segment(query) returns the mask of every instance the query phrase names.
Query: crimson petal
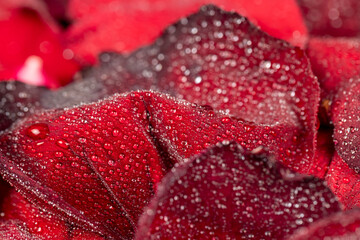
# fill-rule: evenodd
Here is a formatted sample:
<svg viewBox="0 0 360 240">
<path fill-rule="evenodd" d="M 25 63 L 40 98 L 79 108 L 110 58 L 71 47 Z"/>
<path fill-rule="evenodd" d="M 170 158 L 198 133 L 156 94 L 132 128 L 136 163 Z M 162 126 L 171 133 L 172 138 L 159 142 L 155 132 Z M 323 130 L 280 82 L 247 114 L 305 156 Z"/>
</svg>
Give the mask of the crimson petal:
<svg viewBox="0 0 360 240">
<path fill-rule="evenodd" d="M 360 41 L 356 38 L 330 38 L 312 37 L 308 43 L 307 52 L 315 74 L 319 79 L 321 88 L 323 92 L 322 96 L 324 100 L 331 101 L 333 96 L 337 91 L 339 87 L 342 83 L 347 82 L 349 78 L 359 75 L 360 71 L 358 67 L 360 64 Z"/>
<path fill-rule="evenodd" d="M 218 145 L 191 159 L 185 164 L 175 168 L 166 176 L 158 187 L 158 191 L 139 221 L 137 234 L 135 239 L 172 239 L 176 238 L 197 239 L 213 238 L 226 239 L 282 239 L 299 227 L 308 225 L 316 220 L 339 210 L 339 205 L 335 197 L 321 180 L 300 176 L 270 159 L 265 154 L 259 154 L 257 150 L 251 152 L 245 151 L 236 143 Z"/>
<path fill-rule="evenodd" d="M 9 181 L 24 192 L 31 201 L 37 205 L 49 208 L 54 212 L 84 226 L 110 236 L 120 235 L 127 238 L 131 236 L 138 216 L 152 194 L 154 190 L 153 186 L 161 177 L 164 170 L 157 151 L 148 133 L 147 118 L 145 109 L 141 99 L 134 97 L 119 97 L 116 101 L 110 100 L 91 106 L 84 106 L 77 109 L 64 111 L 53 111 L 28 119 L 26 123 L 20 124 L 18 129 L 12 135 L 6 135 L 1 139 L 2 157 L 2 169 Z M 18 142 L 15 136 L 19 137 Z"/>
<path fill-rule="evenodd" d="M 214 6 L 209 5 L 202 8 L 200 12 L 189 17 L 170 27 L 153 45 L 135 52 L 128 57 L 112 53 L 106 53 L 100 56 L 101 65 L 82 73 L 83 79 L 54 92 L 45 92 L 37 104 L 45 108 L 69 107 L 84 102 L 91 102 L 118 92 L 124 92 L 140 89 L 155 89 L 200 105 L 208 105 L 218 110 L 222 110 L 237 118 L 252 122 L 256 125 L 262 125 L 270 128 L 276 126 L 271 133 L 270 140 L 284 135 L 286 140 L 278 159 L 300 172 L 318 174 L 313 162 L 316 136 L 317 106 L 319 99 L 319 86 L 311 71 L 308 61 L 303 51 L 280 40 L 273 38 L 262 32 L 244 18 L 235 13 L 225 12 Z M 12 105 L 17 103 L 8 101 Z"/>
<path fill-rule="evenodd" d="M 73 75 L 78 69 L 78 64 L 72 60 L 72 50 L 65 49 L 61 42 L 59 30 L 48 14 L 44 9 L 43 5 L 36 1 L 15 1 L 15 4 L 0 4 L 0 11 L 6 11 L 1 14 L 6 17 L 0 19 L 0 32 L 2 37 L 0 39 L 0 80 L 15 78 L 27 83 L 55 88 L 63 85 L 71 81 Z"/>
<path fill-rule="evenodd" d="M 319 0 L 315 1 L 311 0 L 297 0 L 302 11 L 308 28 L 310 33 L 314 35 L 328 35 L 337 37 L 344 36 L 350 37 L 359 36 L 360 32 L 360 2 L 357 0 Z"/>
<path fill-rule="evenodd" d="M 329 217 L 319 220 L 307 227 L 299 230 L 292 236 L 288 239 L 294 240 L 313 239 L 311 240 L 334 239 L 340 240 L 353 239 L 360 239 L 360 232 L 360 209 L 355 209 L 350 211 L 337 213 Z"/>
<path fill-rule="evenodd" d="M 70 221 L 97 232 L 111 236 L 132 237 L 136 221 L 156 189 L 156 185 L 162 177 L 175 163 L 182 162 L 187 158 L 222 140 L 235 140 L 248 149 L 258 149 L 263 146 L 268 147 L 270 152 L 293 168 L 306 172 L 312 170 L 313 162 L 305 162 L 307 143 L 298 140 L 301 136 L 296 126 L 281 124 L 272 126 L 250 123 L 213 110 L 211 107 L 200 107 L 184 101 L 177 101 L 168 96 L 149 92 L 134 92 L 123 95 L 118 95 L 100 102 L 68 109 L 47 111 L 20 121 L 2 136 L 0 140 L 1 146 L 0 167 L 4 177 L 25 194 L 32 202 L 66 218 Z M 294 158 L 301 156 L 301 161 L 295 161 Z"/>
<path fill-rule="evenodd" d="M 236 1 L 226 0 L 207 0 L 185 1 L 155 1 L 140 0 L 132 1 L 78 1 L 74 0 L 70 2 L 70 14 L 77 20 L 68 33 L 68 39 L 71 47 L 76 55 L 89 62 L 93 62 L 97 54 L 105 50 L 110 50 L 123 52 L 127 52 L 133 50 L 150 43 L 170 24 L 174 22 L 180 18 L 193 13 L 202 5 L 207 4 L 216 4 L 227 10 L 232 10 L 247 17 L 266 32 L 275 37 L 289 41 L 293 44 L 303 46 L 307 37 L 307 31 L 300 12 L 295 0 L 264 0 L 254 1 L 240 0 Z M 275 5 L 277 9 L 277 15 L 267 10 Z M 291 15 L 291 21 L 288 20 Z"/>
<path fill-rule="evenodd" d="M 327 181 L 331 189 L 339 199 L 340 202 L 344 205 L 346 209 L 351 209 L 355 207 L 360 207 L 360 179 L 359 174 L 354 171 L 339 155 L 340 154 L 335 153 L 328 172 L 326 177 L 326 181 Z"/>
<path fill-rule="evenodd" d="M 331 112 L 332 116 L 332 120 L 334 124 L 334 136 L 335 148 L 340 156 L 351 168 L 357 172 L 360 172 L 360 148 L 359 150 L 360 138 L 359 131 L 360 125 L 358 119 L 360 112 L 360 81 L 359 77 L 355 77 L 348 80 L 338 92 L 335 103 L 333 104 Z"/>
<path fill-rule="evenodd" d="M 4 239 L 15 240 L 35 240 L 32 236 L 28 231 L 25 224 L 19 221 L 13 220 L 11 221 L 0 222 L 0 237 L 1 235 Z"/>
<path fill-rule="evenodd" d="M 54 216 L 45 213 L 29 203 L 27 200 L 18 193 L 12 190 L 9 195 L 6 199 L 4 203 L 3 209 L 4 217 L 1 219 L 11 221 L 15 220 L 24 223 L 28 231 L 34 238 L 45 239 L 55 239 L 64 240 L 69 239 L 68 231 L 66 223 Z"/>
</svg>

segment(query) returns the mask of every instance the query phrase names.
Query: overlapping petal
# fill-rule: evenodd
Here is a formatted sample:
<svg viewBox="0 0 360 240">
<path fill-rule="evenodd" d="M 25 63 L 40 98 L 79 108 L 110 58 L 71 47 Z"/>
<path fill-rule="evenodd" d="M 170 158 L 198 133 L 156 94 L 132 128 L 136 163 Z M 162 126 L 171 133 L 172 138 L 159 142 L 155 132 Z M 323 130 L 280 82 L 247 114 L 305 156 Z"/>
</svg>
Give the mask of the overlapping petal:
<svg viewBox="0 0 360 240">
<path fill-rule="evenodd" d="M 307 31 L 302 19 L 300 11 L 294 0 L 249 1 L 245 0 L 231 1 L 214 0 L 178 1 L 173 0 L 169 1 L 150 1 L 146 0 L 128 1 L 91 1 L 93 0 L 81 1 L 74 0 L 70 2 L 70 15 L 75 18 L 75 22 L 68 33 L 68 40 L 71 48 L 74 52 L 76 56 L 87 62 L 94 62 L 96 57 L 100 52 L 110 50 L 124 52 L 132 51 L 142 46 L 149 44 L 155 40 L 166 27 L 179 19 L 195 12 L 204 4 L 215 4 L 227 10 L 233 10 L 247 17 L 265 31 L 271 35 L 291 42 L 296 45 L 304 46 L 307 36 Z M 273 14 L 269 9 L 275 5 L 277 9 L 277 14 Z"/>
<path fill-rule="evenodd" d="M 300 176 L 277 163 L 272 162 L 266 155 L 255 150 L 251 152 L 244 151 L 240 146 L 234 143 L 226 143 L 209 149 L 181 166 L 174 168 L 163 180 L 156 195 L 144 213 L 139 222 L 139 228 L 135 239 L 172 239 L 176 238 L 197 239 L 216 238 L 223 239 L 282 239 L 301 226 L 306 226 L 321 218 L 339 210 L 339 206 L 335 197 L 321 180 Z"/>
</svg>

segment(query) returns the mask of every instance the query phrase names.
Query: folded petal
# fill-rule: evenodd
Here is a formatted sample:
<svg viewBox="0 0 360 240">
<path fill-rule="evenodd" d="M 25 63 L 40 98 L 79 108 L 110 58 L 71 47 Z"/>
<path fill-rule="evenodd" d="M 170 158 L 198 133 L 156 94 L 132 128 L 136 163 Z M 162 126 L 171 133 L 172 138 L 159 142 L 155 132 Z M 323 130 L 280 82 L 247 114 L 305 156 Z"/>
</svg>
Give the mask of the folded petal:
<svg viewBox="0 0 360 240">
<path fill-rule="evenodd" d="M 244 150 L 238 145 L 234 143 L 218 145 L 191 159 L 186 163 L 175 168 L 164 178 L 149 206 L 144 212 L 138 224 L 138 231 L 135 239 L 172 239 L 176 238 L 197 239 L 213 238 L 226 239 L 282 239 L 301 226 L 306 226 L 319 219 L 339 210 L 339 205 L 335 197 L 321 180 L 300 176 L 270 159 L 264 154 L 256 150 L 249 152 Z"/>
<path fill-rule="evenodd" d="M 271 0 L 249 1 L 245 0 L 235 1 L 206 0 L 186 1 L 179 2 L 174 0 L 170 1 L 149 1 L 145 0 L 129 1 L 96 1 L 91 0 L 85 1 L 78 1 L 74 0 L 70 2 L 70 14 L 75 18 L 75 22 L 68 33 L 68 41 L 76 56 L 87 62 L 94 62 L 96 57 L 100 52 L 109 50 L 123 52 L 128 52 L 153 42 L 169 24 L 171 24 L 179 19 L 195 12 L 204 4 L 216 4 L 227 10 L 232 10 L 247 17 L 258 26 L 259 26 L 272 36 L 286 40 L 296 45 L 303 46 L 307 38 L 307 31 L 300 12 L 295 0 Z M 268 10 L 268 9 L 274 6 L 277 8 L 277 15 Z"/>
<path fill-rule="evenodd" d="M 337 37 L 344 36 L 351 37 L 355 36 L 359 36 L 360 32 L 360 2 L 357 0 L 319 0 L 315 1 L 311 0 L 297 0 L 305 18 L 306 24 L 309 30 L 310 34 L 317 35 L 328 35 Z"/>
<path fill-rule="evenodd" d="M 317 221 L 305 228 L 300 229 L 292 236 L 288 239 L 295 240 L 310 239 L 314 240 L 329 239 L 337 239 L 341 240 L 350 239 L 359 239 L 360 237 L 359 230 L 360 232 L 360 216 L 359 218 L 360 211 L 358 208 L 353 210 L 344 212 L 340 212 L 326 218 Z"/>
<path fill-rule="evenodd" d="M 66 219 L 70 222 L 104 235 L 132 237 L 139 216 L 153 194 L 156 190 L 156 186 L 166 172 L 174 165 L 220 141 L 227 140 L 235 140 L 245 147 L 256 151 L 264 147 L 278 159 L 293 168 L 308 171 L 313 166 L 313 162 L 304 162 L 307 152 L 298 149 L 307 149 L 307 142 L 293 140 L 301 138 L 301 134 L 295 126 L 284 124 L 270 126 L 248 122 L 214 110 L 209 107 L 202 107 L 164 95 L 151 92 L 135 92 L 123 95 L 116 95 L 111 98 L 96 103 L 69 108 L 47 111 L 24 119 L 3 134 L 0 140 L 0 163 L 1 173 L 33 203 Z M 288 151 L 299 154 L 288 154 Z"/>
<path fill-rule="evenodd" d="M 82 79 L 55 92 L 43 91 L 38 90 L 38 94 L 23 100 L 27 113 L 19 108 L 15 99 L 17 95 L 25 86 L 19 85 L 15 86 L 9 83 L 0 86 L 7 95 L 6 99 L 2 101 L 10 113 L 5 112 L 5 116 L 13 116 L 8 122 L 42 108 L 55 108 L 70 107 L 81 103 L 92 102 L 115 93 L 143 89 L 154 89 L 200 105 L 206 105 L 225 112 L 238 119 L 260 125 L 274 128 L 270 135 L 266 133 L 262 138 L 277 139 L 283 137 L 279 160 L 298 171 L 316 174 L 320 164 L 313 162 L 316 136 L 317 106 L 319 99 L 319 86 L 311 71 L 308 61 L 303 51 L 280 40 L 273 38 L 262 32 L 244 18 L 235 13 L 225 12 L 213 6 L 205 6 L 197 13 L 168 28 L 162 37 L 153 45 L 135 52 L 128 56 L 108 53 L 101 55 L 101 66 L 82 72 Z M 13 114 L 12 109 L 21 110 Z M 242 141 L 253 141 L 250 137 Z"/>
<path fill-rule="evenodd" d="M 10 221 L 16 221 L 24 223 L 29 233 L 35 239 L 53 239 L 66 240 L 70 238 L 68 231 L 66 223 L 60 219 L 55 216 L 47 214 L 29 203 L 27 200 L 14 190 L 12 190 L 9 195 L 5 200 L 3 207 L 3 212 L 4 216 L 0 219 Z"/>
<path fill-rule="evenodd" d="M 322 92 L 322 97 L 324 100 L 331 101 L 341 85 L 349 80 L 349 78 L 356 76 L 360 74 L 360 70 L 358 67 L 360 63 L 360 40 L 356 38 L 334 38 L 328 37 L 324 38 L 320 37 L 314 37 L 309 40 L 307 51 L 313 70 L 319 80 Z"/>
<path fill-rule="evenodd" d="M 359 174 L 352 169 L 339 155 L 340 154 L 335 153 L 328 172 L 326 178 L 328 184 L 331 189 L 338 198 L 341 203 L 343 204 L 346 209 L 351 209 L 355 207 L 360 207 L 360 178 Z"/>
<path fill-rule="evenodd" d="M 358 119 L 360 111 L 360 98 L 359 94 L 360 88 L 360 81 L 359 77 L 355 77 L 348 80 L 348 82 L 342 86 L 339 90 L 336 96 L 336 100 L 333 104 L 331 111 L 332 119 L 334 126 L 334 136 L 335 148 L 339 155 L 351 168 L 357 172 L 360 172 L 360 148 L 359 150 L 360 138 L 359 129 L 360 125 Z"/>
</svg>

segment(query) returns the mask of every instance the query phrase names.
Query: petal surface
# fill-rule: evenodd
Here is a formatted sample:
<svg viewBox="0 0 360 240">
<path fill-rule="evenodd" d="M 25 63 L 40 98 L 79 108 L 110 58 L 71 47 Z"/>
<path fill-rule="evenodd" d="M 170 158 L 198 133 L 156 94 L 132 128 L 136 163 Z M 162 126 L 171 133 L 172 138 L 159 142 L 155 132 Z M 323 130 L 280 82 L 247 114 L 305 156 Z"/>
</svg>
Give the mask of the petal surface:
<svg viewBox="0 0 360 240">
<path fill-rule="evenodd" d="M 191 159 L 185 164 L 175 168 L 166 176 L 158 187 L 158 191 L 139 221 L 139 228 L 135 239 L 172 239 L 176 238 L 203 239 L 260 239 L 282 239 L 299 227 L 308 225 L 316 220 L 339 210 L 339 205 L 334 196 L 321 180 L 300 176 L 268 159 L 264 154 L 256 154 L 242 150 L 239 145 L 233 143 L 214 147 Z"/>
<path fill-rule="evenodd" d="M 298 232 L 289 238 L 290 239 L 294 240 L 309 239 L 315 240 L 328 239 L 346 240 L 353 239 L 360 239 L 359 229 L 360 231 L 360 217 L 359 219 L 360 209 L 354 209 L 354 210 L 343 212 L 337 213 L 331 216 L 317 221 L 306 228 L 303 228 L 297 231 Z"/>
<path fill-rule="evenodd" d="M 359 36 L 360 30 L 360 2 L 356 0 L 319 0 L 315 1 L 311 0 L 297 0 L 305 18 L 306 24 L 309 30 L 310 34 L 323 36 L 326 35 L 338 37 L 344 36 L 349 37 Z"/>
<path fill-rule="evenodd" d="M 295 0 L 248 1 L 244 0 L 234 1 L 207 0 L 183 1 L 180 3 L 177 1 L 146 1 L 142 0 L 138 1 L 75 1 L 70 1 L 70 13 L 76 20 L 68 35 L 70 46 L 77 56 L 88 62 L 94 62 L 96 55 L 105 50 L 110 50 L 122 52 L 128 52 L 153 42 L 169 24 L 171 24 L 179 19 L 195 12 L 204 4 L 215 4 L 227 10 L 232 10 L 247 17 L 254 23 L 259 26 L 266 32 L 275 37 L 289 41 L 294 44 L 299 46 L 303 46 L 307 38 L 307 31 L 300 12 Z M 266 10 L 274 6 L 277 8 L 277 15 Z"/>
</svg>

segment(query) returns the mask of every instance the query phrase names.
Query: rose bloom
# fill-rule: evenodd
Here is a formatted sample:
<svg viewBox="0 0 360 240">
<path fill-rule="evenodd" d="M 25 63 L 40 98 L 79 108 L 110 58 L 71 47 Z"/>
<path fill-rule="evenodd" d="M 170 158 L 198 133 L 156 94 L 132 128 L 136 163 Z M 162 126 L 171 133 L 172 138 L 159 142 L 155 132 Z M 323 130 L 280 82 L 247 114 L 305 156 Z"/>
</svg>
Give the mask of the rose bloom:
<svg viewBox="0 0 360 240">
<path fill-rule="evenodd" d="M 2 0 L 0 4 L 0 208 L 0 239 L 72 239 L 289 239 L 360 239 L 360 129 L 360 2 L 356 0 L 186 0 L 182 1 L 168 0 Z"/>
</svg>

